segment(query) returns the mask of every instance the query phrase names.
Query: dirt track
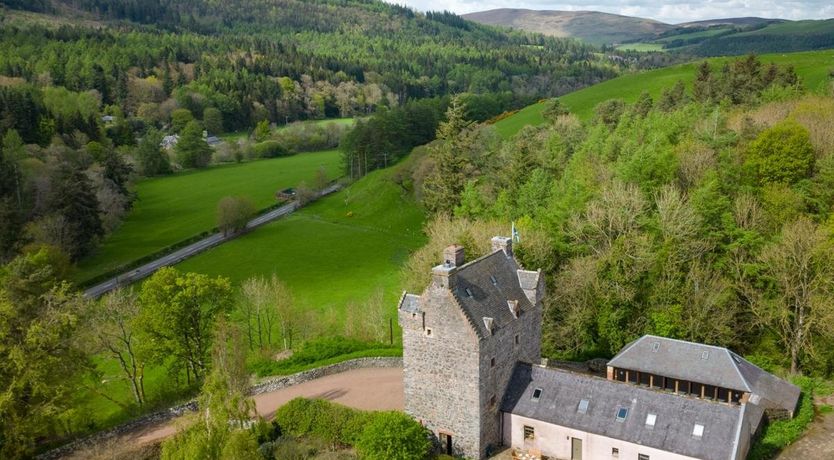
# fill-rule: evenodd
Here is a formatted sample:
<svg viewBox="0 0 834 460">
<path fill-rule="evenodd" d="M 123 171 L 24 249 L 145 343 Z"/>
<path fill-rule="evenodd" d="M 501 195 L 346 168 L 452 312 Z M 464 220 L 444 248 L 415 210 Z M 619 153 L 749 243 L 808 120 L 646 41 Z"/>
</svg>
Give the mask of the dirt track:
<svg viewBox="0 0 834 460">
<path fill-rule="evenodd" d="M 365 410 L 402 410 L 404 406 L 403 379 L 403 368 L 366 368 L 343 372 L 254 397 L 258 414 L 268 419 L 272 418 L 278 407 L 296 397 L 318 398 L 333 401 L 347 406 Z M 138 447 L 159 441 L 177 433 L 177 419 L 156 425 L 149 426 L 142 430 L 122 436 L 116 443 Z M 70 458 L 85 458 L 84 452 L 78 452 Z"/>
</svg>

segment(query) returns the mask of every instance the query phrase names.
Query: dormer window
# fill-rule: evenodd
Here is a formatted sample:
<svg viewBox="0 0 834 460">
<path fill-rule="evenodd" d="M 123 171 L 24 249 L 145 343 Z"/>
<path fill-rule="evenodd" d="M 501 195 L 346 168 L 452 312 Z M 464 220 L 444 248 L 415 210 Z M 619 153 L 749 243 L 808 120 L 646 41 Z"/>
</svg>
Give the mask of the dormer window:
<svg viewBox="0 0 834 460">
<path fill-rule="evenodd" d="M 494 332 L 494 319 L 490 317 L 484 317 L 483 319 L 484 325 L 489 334 L 493 334 Z"/>
<path fill-rule="evenodd" d="M 520 313 L 520 308 L 518 300 L 508 300 L 507 303 L 510 310 L 514 318 L 518 318 L 518 317 Z"/>
</svg>

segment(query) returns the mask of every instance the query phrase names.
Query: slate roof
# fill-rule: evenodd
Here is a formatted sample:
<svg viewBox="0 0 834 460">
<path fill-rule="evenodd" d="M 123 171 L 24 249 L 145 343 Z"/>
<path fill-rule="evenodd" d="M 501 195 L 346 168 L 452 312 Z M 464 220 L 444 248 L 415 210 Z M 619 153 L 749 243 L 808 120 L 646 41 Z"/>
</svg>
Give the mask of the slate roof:
<svg viewBox="0 0 834 460">
<path fill-rule="evenodd" d="M 661 337 L 646 335 L 628 345 L 608 363 L 609 366 L 654 374 L 747 392 L 762 398 L 764 407 L 778 407 L 793 412 L 796 406 L 800 392 L 799 388 L 764 371 L 726 348 Z"/>
<path fill-rule="evenodd" d="M 534 309 L 534 307 L 522 289 L 519 273 L 537 273 L 521 271 L 512 256 L 508 256 L 503 250 L 499 250 L 458 267 L 455 274 L 456 282 L 453 294 L 466 315 L 470 318 L 479 335 L 483 337 L 490 333 L 484 324 L 483 317 L 493 318 L 493 325 L 497 330 L 516 320 L 507 301 L 517 301 L 522 315 Z"/>
<path fill-rule="evenodd" d="M 728 460 L 734 456 L 735 443 L 746 431 L 740 430 L 742 422 L 756 426 L 760 422 L 749 417 L 761 419 L 761 411 L 746 411 L 745 406 L 733 406 L 675 395 L 634 385 L 566 371 L 521 363 L 517 363 L 502 404 L 502 411 L 545 422 L 704 460 Z M 617 421 L 616 414 L 619 408 L 629 408 L 625 421 Z M 703 435 L 699 438 L 693 435 L 694 424 L 704 425 Z M 655 427 L 647 427 L 647 414 L 655 414 Z M 582 399 L 589 401 L 585 414 L 577 410 Z M 541 396 L 537 402 L 532 400 L 533 390 L 541 388 Z"/>
</svg>

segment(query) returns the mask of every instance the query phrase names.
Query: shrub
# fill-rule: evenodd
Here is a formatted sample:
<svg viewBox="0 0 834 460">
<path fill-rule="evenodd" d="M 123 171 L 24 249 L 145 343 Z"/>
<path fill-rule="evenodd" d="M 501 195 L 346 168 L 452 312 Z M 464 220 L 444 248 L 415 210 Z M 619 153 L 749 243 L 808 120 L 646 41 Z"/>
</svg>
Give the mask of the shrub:
<svg viewBox="0 0 834 460">
<path fill-rule="evenodd" d="M 333 446 L 350 446 L 356 443 L 366 424 L 369 414 L 324 400 L 296 398 L 279 408 L 275 416 L 275 420 L 284 432 L 294 436 L 314 437 Z"/>
<path fill-rule="evenodd" d="M 266 141 L 255 144 L 253 147 L 254 155 L 259 158 L 273 158 L 283 156 L 289 156 L 290 152 L 282 145 L 277 141 Z"/>
<path fill-rule="evenodd" d="M 813 379 L 806 377 L 797 377 L 793 379 L 793 383 L 799 386 L 802 390 L 796 413 L 792 419 L 769 422 L 764 427 L 760 436 L 753 444 L 748 455 L 748 459 L 755 460 L 766 460 L 774 458 L 780 450 L 794 442 L 801 437 L 814 417 L 813 396 L 817 383 Z"/>
<path fill-rule="evenodd" d="M 416 421 L 407 415 L 397 412 L 379 412 L 374 415 L 364 430 L 356 445 L 356 449 L 362 459 L 373 460 L 421 460 L 427 458 L 432 446 L 428 431 Z"/>
</svg>

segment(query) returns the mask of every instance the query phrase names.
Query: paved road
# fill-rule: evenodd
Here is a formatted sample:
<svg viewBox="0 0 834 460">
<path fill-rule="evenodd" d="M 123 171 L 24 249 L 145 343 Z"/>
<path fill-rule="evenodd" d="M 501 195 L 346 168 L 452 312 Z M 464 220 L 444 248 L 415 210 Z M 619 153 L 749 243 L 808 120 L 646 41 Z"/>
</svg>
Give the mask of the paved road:
<svg viewBox="0 0 834 460">
<path fill-rule="evenodd" d="M 150 275 L 160 268 L 176 264 L 199 253 L 237 237 L 239 234 L 224 235 L 220 233 L 216 233 L 203 239 L 115 277 L 85 290 L 84 295 L 89 298 L 96 298 L 119 287 L 128 285 Z M 284 206 L 275 209 L 253 219 L 247 223 L 246 228 L 250 230 L 289 214 L 296 210 L 299 206 L 297 202 L 292 202 Z M 336 192 L 342 187 L 338 184 L 333 184 L 320 192 L 318 198 Z"/>
</svg>

